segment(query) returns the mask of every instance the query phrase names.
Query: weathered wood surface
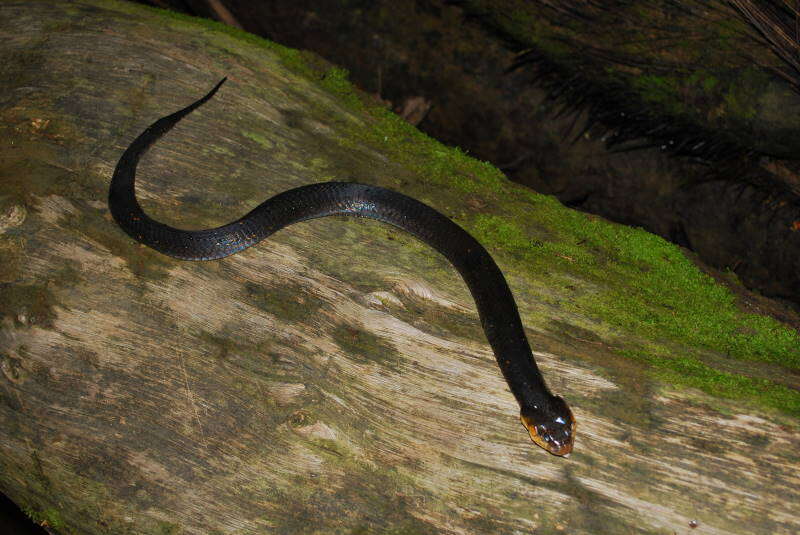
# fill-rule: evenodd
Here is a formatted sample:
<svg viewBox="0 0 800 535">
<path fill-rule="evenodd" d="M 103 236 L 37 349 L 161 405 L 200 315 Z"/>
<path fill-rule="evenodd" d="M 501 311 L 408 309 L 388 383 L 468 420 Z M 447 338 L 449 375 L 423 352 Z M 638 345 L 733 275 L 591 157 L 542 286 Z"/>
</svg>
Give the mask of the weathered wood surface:
<svg viewBox="0 0 800 535">
<path fill-rule="evenodd" d="M 364 120 L 311 80 L 292 73 L 272 51 L 189 22 L 179 22 L 128 4 L 89 2 L 0 2 L 1 81 L 0 222 L 0 489 L 59 533 L 409 533 L 660 533 L 687 533 L 690 519 L 700 523 L 694 534 L 795 533 L 800 527 L 799 435 L 759 411 L 653 383 L 636 365 L 619 359 L 593 334 L 567 328 L 571 320 L 536 299 L 537 274 L 509 273 L 534 348 L 552 387 L 571 401 L 580 424 L 576 452 L 568 459 L 553 458 L 532 445 L 517 420 L 517 409 L 486 344 L 466 288 L 446 262 L 406 236 L 373 222 L 325 220 L 292 226 L 262 245 L 220 262 L 188 263 L 165 258 L 132 242 L 110 221 L 105 196 L 113 166 L 127 143 L 154 119 L 187 104 L 225 74 L 231 78 L 214 101 L 179 126 L 141 162 L 139 194 L 147 211 L 172 224 L 198 228 L 226 222 L 275 192 L 307 182 L 351 178 L 404 190 L 445 211 L 462 211 L 458 192 L 433 185 L 378 152 L 343 137 Z M 510 186 L 507 199 L 492 203 L 519 202 Z"/>
</svg>

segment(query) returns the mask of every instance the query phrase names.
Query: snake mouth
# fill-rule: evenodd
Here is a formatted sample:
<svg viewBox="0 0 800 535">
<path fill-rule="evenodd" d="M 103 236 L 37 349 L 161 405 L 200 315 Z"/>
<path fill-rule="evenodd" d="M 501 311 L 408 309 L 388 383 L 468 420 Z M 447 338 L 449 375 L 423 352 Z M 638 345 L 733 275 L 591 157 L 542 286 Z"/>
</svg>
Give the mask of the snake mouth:
<svg viewBox="0 0 800 535">
<path fill-rule="evenodd" d="M 570 412 L 568 422 L 554 421 L 555 427 L 546 425 L 541 423 L 538 424 L 525 414 L 521 414 L 521 421 L 528 431 L 532 441 L 539 446 L 555 456 L 567 457 L 571 453 L 573 448 L 576 423 Z"/>
<path fill-rule="evenodd" d="M 537 435 L 531 435 L 532 440 L 538 445 L 550 453 L 556 456 L 568 457 L 572 451 L 573 447 L 573 443 L 572 441 L 562 444 L 547 442 Z"/>
</svg>

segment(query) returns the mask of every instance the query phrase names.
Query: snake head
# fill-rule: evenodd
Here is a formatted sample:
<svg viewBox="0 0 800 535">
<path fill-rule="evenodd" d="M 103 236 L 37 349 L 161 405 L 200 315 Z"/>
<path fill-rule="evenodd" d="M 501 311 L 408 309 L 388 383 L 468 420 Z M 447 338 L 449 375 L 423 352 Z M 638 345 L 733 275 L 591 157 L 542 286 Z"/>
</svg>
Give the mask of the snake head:
<svg viewBox="0 0 800 535">
<path fill-rule="evenodd" d="M 576 423 L 571 411 L 562 398 L 554 395 L 542 407 L 523 408 L 520 417 L 523 424 L 527 429 L 533 442 L 553 455 L 566 456 L 572 451 L 573 447 Z"/>
</svg>

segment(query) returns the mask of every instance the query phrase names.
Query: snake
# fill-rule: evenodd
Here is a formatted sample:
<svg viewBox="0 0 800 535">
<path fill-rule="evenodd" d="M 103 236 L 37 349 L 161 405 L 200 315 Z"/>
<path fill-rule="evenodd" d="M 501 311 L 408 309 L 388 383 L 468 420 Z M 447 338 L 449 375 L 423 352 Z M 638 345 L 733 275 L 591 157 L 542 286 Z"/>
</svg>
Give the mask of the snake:
<svg viewBox="0 0 800 535">
<path fill-rule="evenodd" d="M 520 407 L 520 419 L 534 443 L 556 456 L 567 456 L 573 449 L 576 423 L 571 411 L 564 399 L 550 392 L 538 367 L 527 339 L 514 297 L 500 269 L 486 249 L 466 231 L 442 213 L 416 199 L 387 188 L 353 182 L 334 181 L 308 184 L 284 191 L 264 201 L 241 218 L 219 227 L 201 230 L 187 230 L 176 228 L 150 218 L 141 207 L 135 194 L 135 175 L 139 160 L 158 139 L 168 132 L 184 117 L 211 99 L 228 77 L 216 84 L 206 95 L 180 110 L 157 120 L 136 137 L 123 153 L 114 171 L 110 185 L 108 201 L 111 214 L 120 228 L 134 240 L 161 253 L 178 259 L 198 261 L 220 259 L 255 245 L 280 229 L 299 222 L 334 215 L 367 218 L 393 225 L 425 243 L 442 255 L 454 266 L 468 287 L 476 305 L 481 325 L 505 380 Z"/>
</svg>

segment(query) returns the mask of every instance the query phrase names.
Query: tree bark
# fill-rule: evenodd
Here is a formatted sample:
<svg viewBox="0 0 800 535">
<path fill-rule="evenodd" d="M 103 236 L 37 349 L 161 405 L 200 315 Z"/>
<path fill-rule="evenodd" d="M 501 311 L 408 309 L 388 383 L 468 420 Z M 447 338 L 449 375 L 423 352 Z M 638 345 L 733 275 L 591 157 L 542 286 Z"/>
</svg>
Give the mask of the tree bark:
<svg viewBox="0 0 800 535">
<path fill-rule="evenodd" d="M 176 227 L 203 228 L 228 222 L 277 192 L 312 181 L 356 179 L 401 190 L 449 213 L 481 208 L 454 188 L 424 181 L 411 164 L 392 160 L 354 132 L 370 128 L 375 119 L 347 104 L 354 96 L 318 82 L 335 74 L 314 58 L 250 40 L 246 35 L 118 2 L 0 2 L 2 148 L 0 154 L 0 318 L 0 489 L 55 533 L 177 534 L 314 533 L 683 533 L 694 519 L 706 534 L 792 533 L 798 529 L 798 434 L 760 410 L 659 384 L 590 334 L 562 328 L 564 317 L 536 299 L 536 273 L 509 272 L 536 355 L 552 388 L 574 403 L 580 435 L 572 458 L 553 458 L 532 445 L 517 418 L 518 409 L 497 368 L 465 286 L 445 260 L 403 234 L 374 222 L 328 219 L 291 226 L 260 245 L 222 261 L 189 263 L 167 258 L 130 240 L 111 220 L 105 203 L 114 164 L 130 141 L 156 119 L 190 103 L 226 74 L 230 79 L 217 96 L 160 141 L 140 163 L 138 193 L 146 212 Z M 505 186 L 494 202 L 510 218 L 510 206 L 526 199 L 517 187 Z"/>
</svg>

